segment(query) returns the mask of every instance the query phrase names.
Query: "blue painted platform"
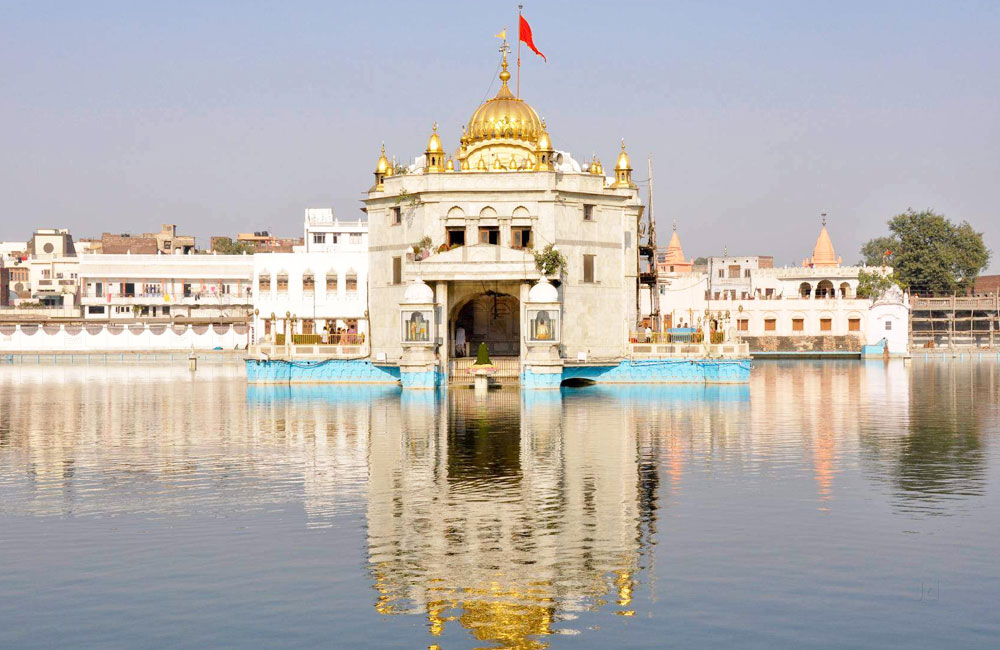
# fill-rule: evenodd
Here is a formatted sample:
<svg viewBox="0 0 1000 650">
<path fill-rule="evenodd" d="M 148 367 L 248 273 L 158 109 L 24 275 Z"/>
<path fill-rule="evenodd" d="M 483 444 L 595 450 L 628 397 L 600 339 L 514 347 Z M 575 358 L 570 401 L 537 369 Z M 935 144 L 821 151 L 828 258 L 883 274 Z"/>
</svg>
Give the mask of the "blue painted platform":
<svg viewBox="0 0 1000 650">
<path fill-rule="evenodd" d="M 400 384 L 400 373 L 398 367 L 376 365 L 368 360 L 348 360 L 298 361 L 247 359 L 246 363 L 247 379 L 249 383 L 311 383 Z"/>
<path fill-rule="evenodd" d="M 594 364 L 565 366 L 561 374 L 536 374 L 526 367 L 520 378 L 522 389 L 557 389 L 565 380 L 582 380 L 599 384 L 740 384 L 749 382 L 751 366 L 750 359 L 660 359 L 656 360 L 624 360 L 616 364 L 600 365 Z M 443 378 L 438 371 L 401 374 L 398 366 L 378 365 L 366 360 L 289 361 L 247 359 L 246 366 L 248 383 L 255 384 L 309 383 L 342 384 L 384 384 L 401 385 L 405 389 L 435 389 L 443 383 Z"/>
<path fill-rule="evenodd" d="M 746 359 L 657 359 L 655 360 L 624 360 L 616 365 L 601 365 L 565 366 L 562 375 L 562 380 L 578 379 L 592 381 L 598 384 L 650 384 L 673 383 L 746 383 L 750 380 L 751 361 Z"/>
</svg>

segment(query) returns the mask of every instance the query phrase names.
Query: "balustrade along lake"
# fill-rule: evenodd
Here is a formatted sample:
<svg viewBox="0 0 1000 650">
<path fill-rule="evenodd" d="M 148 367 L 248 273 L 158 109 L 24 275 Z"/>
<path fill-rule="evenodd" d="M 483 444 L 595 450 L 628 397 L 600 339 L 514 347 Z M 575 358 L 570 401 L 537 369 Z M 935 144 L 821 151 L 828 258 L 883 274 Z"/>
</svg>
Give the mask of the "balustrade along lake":
<svg viewBox="0 0 1000 650">
<path fill-rule="evenodd" d="M 540 391 L 499 388 L 478 399 L 472 390 L 408 391 L 382 386 L 248 385 L 240 364 L 206 365 L 191 373 L 185 364 L 0 366 L 0 648 L 202 649 L 211 648 L 761 648 L 997 648 L 1000 637 L 1000 361 L 916 358 L 912 362 L 806 361 L 755 362 L 749 385 L 599 386 Z"/>
</svg>

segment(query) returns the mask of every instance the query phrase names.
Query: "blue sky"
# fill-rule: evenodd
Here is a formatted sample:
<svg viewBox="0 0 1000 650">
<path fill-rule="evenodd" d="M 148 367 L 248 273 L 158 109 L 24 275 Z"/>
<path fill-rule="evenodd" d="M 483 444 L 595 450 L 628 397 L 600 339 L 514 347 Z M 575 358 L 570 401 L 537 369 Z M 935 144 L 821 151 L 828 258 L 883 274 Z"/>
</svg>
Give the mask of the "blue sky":
<svg viewBox="0 0 1000 650">
<path fill-rule="evenodd" d="M 34 227 L 70 227 L 76 236 L 153 230 L 169 222 L 207 242 L 207 236 L 263 229 L 297 235 L 304 207 L 333 206 L 341 219 L 357 216 L 381 142 L 401 160 L 420 154 L 435 120 L 449 150 L 456 146 L 462 125 L 489 91 L 497 62 L 495 32 L 516 25 L 516 3 L 175 2 L 171 3 L 0 1 L 0 239 L 25 239 Z M 655 163 L 655 211 L 664 237 L 676 218 L 687 255 L 772 254 L 778 264 L 797 263 L 810 254 L 824 210 L 838 254 L 853 263 L 864 240 L 883 233 L 887 219 L 909 207 L 934 209 L 985 232 L 988 247 L 1000 250 L 1000 2 L 841 2 L 527 2 L 524 10 L 548 63 L 522 51 L 522 95 L 546 118 L 555 146 L 585 160 L 595 151 L 608 166 L 624 136 L 641 180 L 650 153 Z"/>
</svg>

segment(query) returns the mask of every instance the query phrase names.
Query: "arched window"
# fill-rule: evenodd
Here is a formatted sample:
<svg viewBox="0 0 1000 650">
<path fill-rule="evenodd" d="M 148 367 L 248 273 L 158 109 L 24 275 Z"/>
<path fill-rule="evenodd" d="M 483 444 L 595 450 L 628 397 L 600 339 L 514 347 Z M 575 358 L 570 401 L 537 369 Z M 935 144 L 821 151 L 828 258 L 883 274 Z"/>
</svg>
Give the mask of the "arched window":
<svg viewBox="0 0 1000 650">
<path fill-rule="evenodd" d="M 840 286 L 840 296 L 843 298 L 851 298 L 853 297 L 851 289 L 850 284 L 846 282 L 842 282 Z"/>
<path fill-rule="evenodd" d="M 303 285 L 303 292 L 310 293 L 314 292 L 315 286 L 314 276 L 312 272 L 308 270 L 304 272 L 302 281 Z"/>
<path fill-rule="evenodd" d="M 259 275 L 258 280 L 258 292 L 262 294 L 265 293 L 269 293 L 271 288 L 271 277 L 270 273 L 266 271 L 262 271 Z"/>
<path fill-rule="evenodd" d="M 326 292 L 328 295 L 337 293 L 337 275 L 335 271 L 329 270 L 326 275 Z"/>
<path fill-rule="evenodd" d="M 357 293 L 358 287 L 357 273 L 351 268 L 346 275 L 345 285 L 345 289 L 348 294 L 352 294 Z"/>
<path fill-rule="evenodd" d="M 833 283 L 828 280 L 823 280 L 817 285 L 816 294 L 816 298 L 835 298 L 835 291 Z"/>
<path fill-rule="evenodd" d="M 801 298 L 810 298 L 812 291 L 811 285 L 807 282 L 803 282 L 800 286 L 799 291 Z"/>
<path fill-rule="evenodd" d="M 283 271 L 278 274 L 277 279 L 277 289 L 279 293 L 287 293 L 288 289 L 288 274 Z"/>
</svg>

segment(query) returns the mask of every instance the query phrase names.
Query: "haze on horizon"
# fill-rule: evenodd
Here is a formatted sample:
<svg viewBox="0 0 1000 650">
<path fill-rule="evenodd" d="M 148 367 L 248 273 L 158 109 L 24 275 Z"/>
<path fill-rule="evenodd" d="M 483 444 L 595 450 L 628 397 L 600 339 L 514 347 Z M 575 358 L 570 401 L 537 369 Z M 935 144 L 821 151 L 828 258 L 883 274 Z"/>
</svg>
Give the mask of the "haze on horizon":
<svg viewBox="0 0 1000 650">
<path fill-rule="evenodd" d="M 505 26 L 515 43 L 516 3 L 381 3 L 378 11 L 363 3 L 119 2 L 64 3 L 35 0 L 0 5 L 0 118 L 5 126 L 0 159 L 0 240 L 26 240 L 36 227 L 68 227 L 75 237 L 158 230 L 161 223 L 174 223 L 207 246 L 209 236 L 256 230 L 299 235 L 304 207 L 333 207 L 341 219 L 357 219 L 381 142 L 402 162 L 422 153 L 435 120 L 448 151 L 456 149 L 462 125 L 480 103 L 494 92 L 499 42 L 491 36 Z M 791 2 L 527 3 L 524 10 L 548 64 L 523 48 L 521 94 L 546 119 L 555 147 L 585 162 L 595 151 L 609 169 L 624 136 L 639 180 L 647 179 L 645 156 L 652 154 L 655 166 L 655 210 L 662 242 L 676 219 L 687 256 L 771 254 L 778 265 L 797 264 L 811 252 L 824 210 L 838 255 L 853 264 L 863 241 L 884 233 L 887 219 L 908 208 L 930 208 L 984 232 L 987 246 L 1000 251 L 1000 74 L 1000 2 Z"/>
</svg>

